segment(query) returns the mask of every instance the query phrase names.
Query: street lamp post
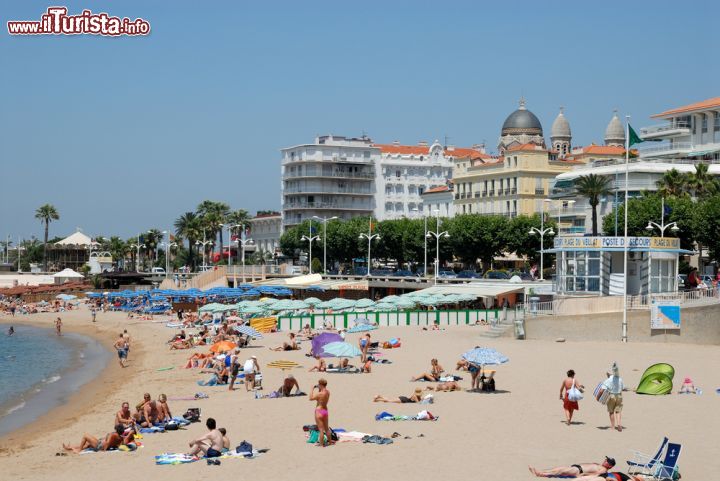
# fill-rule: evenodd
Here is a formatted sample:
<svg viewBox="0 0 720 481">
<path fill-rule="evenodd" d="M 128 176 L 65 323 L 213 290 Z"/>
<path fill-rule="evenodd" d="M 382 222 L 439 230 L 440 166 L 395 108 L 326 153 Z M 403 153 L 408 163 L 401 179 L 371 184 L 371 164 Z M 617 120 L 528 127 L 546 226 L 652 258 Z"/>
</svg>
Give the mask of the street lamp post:
<svg viewBox="0 0 720 481">
<path fill-rule="evenodd" d="M 326 244 L 327 236 L 326 232 L 327 222 L 331 220 L 338 219 L 338 216 L 326 217 L 313 216 L 313 218 L 323 223 L 323 239 L 322 237 L 323 245 L 323 273 L 327 275 L 327 268 L 326 263 L 327 259 L 326 254 Z"/>
<path fill-rule="evenodd" d="M 301 238 L 302 241 L 308 241 L 309 243 L 308 265 L 309 273 L 312 274 L 312 243 L 316 240 L 321 240 L 319 235 L 312 236 L 312 221 L 310 221 L 309 232 L 309 236 L 303 235 Z"/>
<path fill-rule="evenodd" d="M 435 209 L 434 212 L 436 215 L 436 231 L 427 231 L 427 227 L 425 228 L 426 232 L 425 236 L 426 242 L 426 250 L 427 248 L 427 239 L 435 236 L 436 242 L 436 258 L 434 264 L 434 284 L 437 284 L 438 279 L 440 259 L 439 258 L 439 238 L 450 238 L 448 231 L 440 232 L 439 217 L 439 210 Z M 427 250 L 426 253 L 426 258 L 425 262 L 427 263 Z"/>
<path fill-rule="evenodd" d="M 359 239 L 367 239 L 368 243 L 367 271 L 366 276 L 369 277 L 371 273 L 371 244 L 372 240 L 376 239 L 380 239 L 380 234 L 372 234 L 372 219 L 370 219 L 369 224 L 369 229 L 367 234 L 363 233 L 359 234 Z"/>
<path fill-rule="evenodd" d="M 551 227 L 544 229 L 544 207 L 541 213 L 541 228 L 539 229 L 532 227 L 528 233 L 530 235 L 539 234 L 541 241 L 541 250 L 540 281 L 544 280 L 544 234 L 552 235 L 556 234 Z M 544 202 L 549 201 L 549 199 L 545 199 Z"/>
<path fill-rule="evenodd" d="M 672 222 L 667 224 L 664 223 L 664 197 L 662 198 L 661 217 L 661 224 L 654 223 L 656 222 L 649 221 L 646 227 L 647 230 L 651 231 L 655 228 L 659 228 L 662 237 L 664 237 L 665 230 L 669 228 L 672 232 L 676 232 L 680 230 L 676 222 Z"/>
<path fill-rule="evenodd" d="M 201 245 L 202 246 L 203 254 L 203 268 L 204 270 L 207 266 L 206 261 L 206 246 L 208 245 L 212 245 L 214 244 L 212 240 L 205 240 L 201 241 L 197 240 L 195 244 L 199 246 Z"/>
<path fill-rule="evenodd" d="M 246 245 L 252 245 L 254 242 L 252 238 L 241 238 L 237 240 L 237 241 L 241 247 L 241 251 L 242 273 L 242 282 L 244 283 L 246 282 L 245 271 L 245 253 Z"/>
<path fill-rule="evenodd" d="M 228 267 L 232 267 L 232 245 L 233 241 L 232 236 L 232 229 L 239 227 L 243 227 L 244 232 L 244 224 L 240 223 L 241 224 L 220 224 L 221 228 L 226 226 L 228 233 Z M 233 286 L 237 285 L 236 284 L 235 277 L 233 269 Z M 223 250 L 224 246 L 221 245 L 221 255 Z"/>
<path fill-rule="evenodd" d="M 138 267 L 138 263 L 140 255 L 140 249 L 146 247 L 145 244 L 140 244 L 138 239 L 138 244 L 131 244 L 130 247 L 132 249 L 136 249 L 137 251 L 135 262 L 135 271 L 139 273 Z M 139 235 L 138 238 L 139 240 Z"/>
</svg>

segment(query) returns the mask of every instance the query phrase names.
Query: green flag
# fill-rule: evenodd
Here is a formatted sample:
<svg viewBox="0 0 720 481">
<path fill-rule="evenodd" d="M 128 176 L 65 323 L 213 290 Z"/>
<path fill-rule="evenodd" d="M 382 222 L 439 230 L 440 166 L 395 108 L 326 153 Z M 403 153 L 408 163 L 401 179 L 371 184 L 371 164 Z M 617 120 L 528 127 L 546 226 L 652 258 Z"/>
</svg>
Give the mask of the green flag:
<svg viewBox="0 0 720 481">
<path fill-rule="evenodd" d="M 639 137 L 632 127 L 632 126 L 628 125 L 629 133 L 629 141 L 628 146 L 632 146 L 636 144 L 644 142 L 644 140 Z"/>
</svg>

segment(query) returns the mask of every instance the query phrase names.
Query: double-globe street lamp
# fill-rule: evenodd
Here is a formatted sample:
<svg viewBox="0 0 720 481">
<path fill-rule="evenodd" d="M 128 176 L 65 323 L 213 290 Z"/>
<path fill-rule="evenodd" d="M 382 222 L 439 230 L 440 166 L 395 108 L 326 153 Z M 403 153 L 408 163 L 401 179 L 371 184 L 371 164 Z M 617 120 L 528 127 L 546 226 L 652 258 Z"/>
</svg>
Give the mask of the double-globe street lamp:
<svg viewBox="0 0 720 481">
<path fill-rule="evenodd" d="M 368 243 L 367 271 L 366 275 L 368 278 L 371 274 L 371 246 L 372 240 L 380 239 L 380 234 L 372 234 L 372 218 L 369 222 L 369 229 L 367 234 L 363 233 L 359 234 L 359 239 L 367 239 Z"/>
<path fill-rule="evenodd" d="M 304 235 L 301 237 L 301 241 L 308 241 L 309 245 L 308 264 L 309 274 L 312 274 L 312 243 L 317 240 L 322 238 L 318 235 L 313 236 L 312 227 L 312 222 L 310 222 L 309 232 L 309 236 Z"/>
<path fill-rule="evenodd" d="M 551 236 L 555 234 L 552 227 L 544 228 L 544 213 L 545 215 L 544 208 L 541 214 L 541 227 L 540 229 L 533 227 L 529 230 L 528 234 L 531 235 L 539 234 L 541 242 L 540 259 L 540 280 L 544 280 L 544 237 L 546 234 Z"/>
<path fill-rule="evenodd" d="M 652 231 L 655 228 L 659 229 L 662 237 L 664 237 L 665 230 L 669 228 L 673 232 L 678 232 L 680 229 L 676 222 L 665 224 L 664 220 L 665 210 L 664 201 L 664 197 L 662 198 L 661 217 L 661 222 L 662 223 L 658 224 L 649 220 L 647 227 L 646 225 L 646 230 Z"/>
<path fill-rule="evenodd" d="M 326 217 L 313 216 L 313 218 L 323 223 L 323 234 L 322 238 L 323 244 L 323 273 L 327 275 L 327 264 L 326 247 L 327 235 L 326 231 L 327 223 L 332 220 L 338 219 L 338 216 Z M 311 232 L 312 235 L 312 229 Z"/>
<path fill-rule="evenodd" d="M 440 211 L 436 209 L 434 212 L 436 215 L 436 231 L 427 231 L 427 225 L 425 228 L 426 233 L 425 236 L 425 246 L 426 252 L 425 263 L 427 263 L 427 240 L 435 236 L 436 242 L 436 256 L 434 264 L 434 284 L 437 284 L 438 278 L 440 261 L 439 254 L 439 242 L 440 238 L 450 238 L 448 231 L 444 231 L 440 232 L 439 215 Z"/>
</svg>

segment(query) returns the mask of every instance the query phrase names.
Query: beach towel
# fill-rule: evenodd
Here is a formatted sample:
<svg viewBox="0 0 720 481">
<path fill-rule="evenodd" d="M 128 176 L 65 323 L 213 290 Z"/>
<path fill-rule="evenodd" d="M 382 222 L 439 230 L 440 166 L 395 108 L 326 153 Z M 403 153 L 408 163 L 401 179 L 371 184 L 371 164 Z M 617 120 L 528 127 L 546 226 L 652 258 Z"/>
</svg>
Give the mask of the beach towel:
<svg viewBox="0 0 720 481">
<path fill-rule="evenodd" d="M 162 433 L 165 432 L 165 428 L 160 426 L 151 426 L 153 427 L 148 427 L 140 428 L 139 432 L 142 434 Z"/>
<path fill-rule="evenodd" d="M 359 368 L 355 368 L 351 369 L 345 368 L 344 369 L 340 368 L 329 368 L 325 370 L 328 373 L 352 374 L 357 374 L 361 372 Z"/>
<path fill-rule="evenodd" d="M 184 453 L 165 453 L 155 456 L 155 465 L 172 465 L 192 463 L 206 458 L 196 458 Z M 226 451 L 219 457 L 212 459 L 253 459 L 263 454 L 269 450 L 267 449 L 254 450 L 250 453 L 239 453 L 232 451 Z"/>
<path fill-rule="evenodd" d="M 394 415 L 390 413 L 384 411 L 376 415 L 375 418 L 376 421 L 437 421 L 439 418 L 433 415 L 428 411 L 424 410 L 414 416 L 398 415 Z"/>
</svg>

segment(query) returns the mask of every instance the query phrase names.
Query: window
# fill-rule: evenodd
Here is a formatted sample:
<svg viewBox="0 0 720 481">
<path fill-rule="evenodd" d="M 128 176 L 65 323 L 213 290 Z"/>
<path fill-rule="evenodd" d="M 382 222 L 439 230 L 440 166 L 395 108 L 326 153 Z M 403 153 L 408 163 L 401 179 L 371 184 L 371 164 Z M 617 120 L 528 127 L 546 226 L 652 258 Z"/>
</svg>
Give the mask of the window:
<svg viewBox="0 0 720 481">
<path fill-rule="evenodd" d="M 720 112 L 715 112 L 714 119 L 714 131 L 716 132 L 720 132 Z"/>
<path fill-rule="evenodd" d="M 396 170 L 395 173 L 396 178 L 400 178 L 401 176 L 401 172 L 400 170 Z"/>
<path fill-rule="evenodd" d="M 363 157 L 367 159 L 369 159 L 371 154 L 370 151 L 364 151 L 363 153 Z"/>
<path fill-rule="evenodd" d="M 701 126 L 702 125 L 701 129 L 702 133 L 707 133 L 708 131 L 708 116 L 703 114 Z"/>
<path fill-rule="evenodd" d="M 659 259 L 655 258 L 651 260 L 650 273 L 650 292 L 654 293 L 671 292 L 675 290 L 675 261 L 672 259 Z"/>
<path fill-rule="evenodd" d="M 559 284 L 565 287 L 566 292 L 600 292 L 600 252 L 586 251 L 579 252 L 564 252 L 560 275 Z"/>
</svg>

